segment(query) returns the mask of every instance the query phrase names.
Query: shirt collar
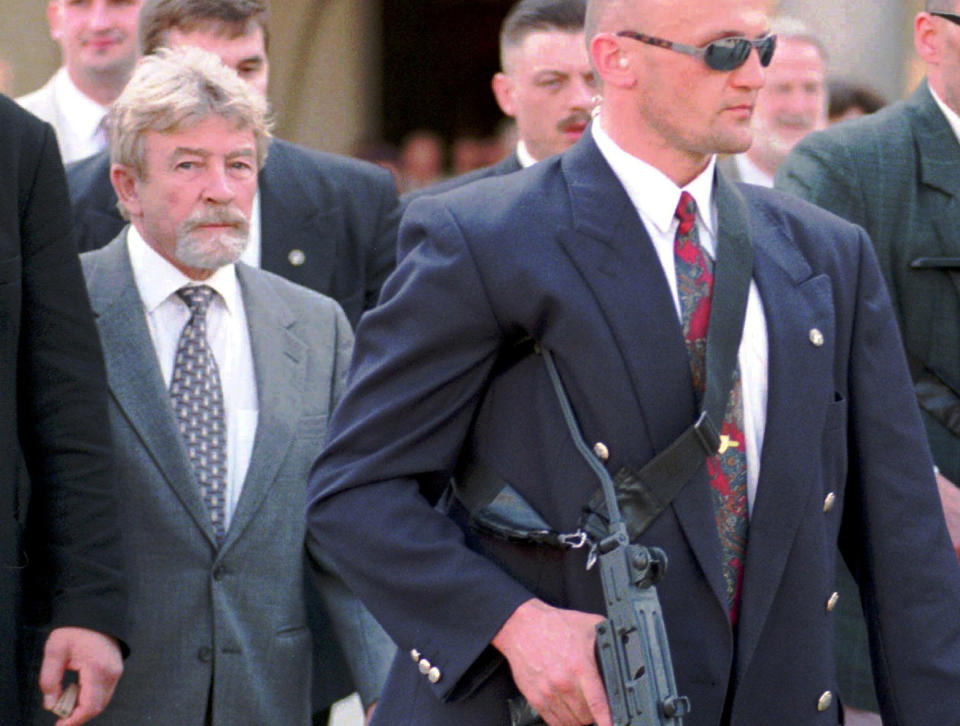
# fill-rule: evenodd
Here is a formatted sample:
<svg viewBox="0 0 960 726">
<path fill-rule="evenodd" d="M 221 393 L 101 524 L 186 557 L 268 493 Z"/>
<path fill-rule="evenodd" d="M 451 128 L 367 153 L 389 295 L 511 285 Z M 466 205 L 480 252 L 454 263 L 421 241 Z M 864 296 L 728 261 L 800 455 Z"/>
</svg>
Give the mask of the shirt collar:
<svg viewBox="0 0 960 726">
<path fill-rule="evenodd" d="M 527 168 L 537 163 L 536 159 L 532 157 L 524 141 L 520 140 L 517 145 L 516 152 L 519 161 L 522 168 Z"/>
<path fill-rule="evenodd" d="M 774 187 L 774 178 L 761 169 L 748 157 L 746 153 L 735 154 L 733 160 L 739 173 L 741 182 L 753 184 L 770 188 Z"/>
<path fill-rule="evenodd" d="M 682 192 L 687 190 L 696 201 L 699 220 L 707 229 L 715 237 L 715 215 L 713 207 L 713 186 L 715 157 L 711 157 L 705 169 L 682 189 L 660 170 L 621 148 L 602 128 L 602 117 L 591 124 L 590 128 L 598 148 L 623 186 L 631 201 L 643 217 L 649 220 L 662 234 L 668 234 L 675 218 L 674 214 Z"/>
<path fill-rule="evenodd" d="M 79 138 L 86 140 L 93 138 L 100 131 L 100 127 L 109 107 L 101 105 L 86 95 L 77 87 L 69 76 L 66 67 L 61 67 L 55 75 L 54 84 L 54 89 L 62 108 L 69 110 L 70 124 Z"/>
<path fill-rule="evenodd" d="M 954 134 L 960 143 L 960 116 L 941 99 L 931 86 L 929 89 L 935 101 L 944 115 Z"/>
<path fill-rule="evenodd" d="M 226 265 L 216 270 L 211 277 L 203 281 L 192 280 L 174 266 L 146 242 L 134 226 L 129 225 L 127 235 L 127 244 L 135 281 L 146 312 L 150 314 L 171 297 L 182 287 L 190 285 L 208 285 L 216 291 L 224 302 L 228 313 L 234 313 L 237 308 L 239 288 L 234 264 Z"/>
</svg>

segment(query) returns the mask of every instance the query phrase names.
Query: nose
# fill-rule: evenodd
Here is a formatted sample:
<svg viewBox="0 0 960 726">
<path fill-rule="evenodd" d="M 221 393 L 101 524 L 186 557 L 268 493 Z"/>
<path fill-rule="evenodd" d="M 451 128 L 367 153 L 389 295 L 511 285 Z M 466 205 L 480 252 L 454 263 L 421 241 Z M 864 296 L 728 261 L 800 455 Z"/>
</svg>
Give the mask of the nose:
<svg viewBox="0 0 960 726">
<path fill-rule="evenodd" d="M 760 61 L 759 49 L 752 49 L 745 62 L 731 73 L 731 82 L 735 85 L 751 89 L 759 89 L 763 87 L 765 80 L 765 73 Z"/>
<path fill-rule="evenodd" d="M 95 0 L 91 8 L 91 13 L 89 17 L 89 26 L 91 30 L 103 30 L 111 28 L 113 24 L 112 13 L 107 0 Z"/>
<path fill-rule="evenodd" d="M 226 204 L 231 202 L 235 197 L 235 192 L 230 178 L 226 169 L 215 165 L 210 165 L 203 191 L 204 201 L 211 203 Z"/>
<path fill-rule="evenodd" d="M 584 76 L 580 75 L 575 77 L 570 86 L 569 108 L 573 109 L 582 110 L 587 110 L 591 108 L 593 98 L 596 93 L 596 86 L 591 76 Z"/>
</svg>

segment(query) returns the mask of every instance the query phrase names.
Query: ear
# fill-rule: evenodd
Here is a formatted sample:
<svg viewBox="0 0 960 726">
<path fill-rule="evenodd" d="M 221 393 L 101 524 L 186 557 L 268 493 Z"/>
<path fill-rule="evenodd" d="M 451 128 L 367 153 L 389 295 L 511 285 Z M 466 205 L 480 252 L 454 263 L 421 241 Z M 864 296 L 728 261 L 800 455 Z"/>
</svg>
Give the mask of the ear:
<svg viewBox="0 0 960 726">
<path fill-rule="evenodd" d="M 940 35 L 933 19 L 927 12 L 917 13 L 914 23 L 914 45 L 919 56 L 925 63 L 938 63 L 939 59 L 941 43 Z"/>
<path fill-rule="evenodd" d="M 62 24 L 61 7 L 60 0 L 49 0 L 46 12 L 50 35 L 54 41 L 59 42 L 61 38 L 62 34 L 61 28 Z"/>
<path fill-rule="evenodd" d="M 491 83 L 493 92 L 498 105 L 505 115 L 511 117 L 515 117 L 516 105 L 513 97 L 514 87 L 514 83 L 512 78 L 503 72 L 499 72 L 494 75 Z"/>
<path fill-rule="evenodd" d="M 611 33 L 600 33 L 593 37 L 590 42 L 589 49 L 592 63 L 604 85 L 625 88 L 632 87 L 636 82 L 636 78 L 631 66 L 631 59 L 622 48 L 621 39 Z"/>
<path fill-rule="evenodd" d="M 139 179 L 130 167 L 120 164 L 112 164 L 110 170 L 110 179 L 119 200 L 123 204 L 131 218 L 141 216 L 142 209 L 139 200 Z"/>
</svg>

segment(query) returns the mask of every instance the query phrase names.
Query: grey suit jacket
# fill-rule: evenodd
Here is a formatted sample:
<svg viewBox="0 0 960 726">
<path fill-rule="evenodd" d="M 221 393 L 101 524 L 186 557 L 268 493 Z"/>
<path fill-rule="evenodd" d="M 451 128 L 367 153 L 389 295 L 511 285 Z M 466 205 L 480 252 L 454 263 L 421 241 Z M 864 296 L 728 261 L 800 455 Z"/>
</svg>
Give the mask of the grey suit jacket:
<svg viewBox="0 0 960 726">
<path fill-rule="evenodd" d="M 319 448 L 329 413 L 339 397 L 352 347 L 352 331 L 340 307 L 332 300 L 266 272 L 240 265 L 236 266 L 247 313 L 258 389 L 259 421 L 249 468 L 240 499 L 222 547 L 216 547 L 213 531 L 179 435 L 130 266 L 124 233 L 104 248 L 81 257 L 107 363 L 111 424 L 116 441 L 122 527 L 130 573 L 130 658 L 112 703 L 96 724 L 133 724 L 309 724 L 311 638 L 304 597 L 304 494 L 307 471 Z M 339 610 L 334 619 L 363 690 L 377 689 L 391 654 L 389 642 L 353 597 L 344 597 L 342 583 L 327 588 Z M 204 721 L 209 699 L 211 716 Z"/>
</svg>

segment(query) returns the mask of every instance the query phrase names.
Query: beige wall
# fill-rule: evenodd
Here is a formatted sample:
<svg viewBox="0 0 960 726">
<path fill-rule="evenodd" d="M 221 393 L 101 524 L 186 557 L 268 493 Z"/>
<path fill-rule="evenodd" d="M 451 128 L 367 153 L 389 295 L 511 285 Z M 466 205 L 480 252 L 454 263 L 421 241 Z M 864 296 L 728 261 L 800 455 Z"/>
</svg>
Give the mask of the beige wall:
<svg viewBox="0 0 960 726">
<path fill-rule="evenodd" d="M 271 24 L 271 99 L 276 115 L 278 136 L 321 149 L 341 153 L 348 153 L 357 139 L 379 133 L 379 3 L 375 0 L 282 0 L 273 2 Z M 46 31 L 45 0 L 0 0 L 0 54 L 13 68 L 13 95 L 20 95 L 41 85 L 59 66 L 59 50 Z"/>
</svg>

